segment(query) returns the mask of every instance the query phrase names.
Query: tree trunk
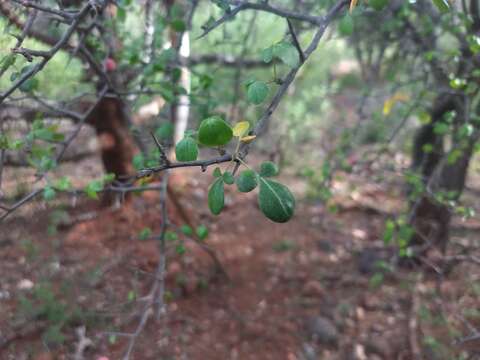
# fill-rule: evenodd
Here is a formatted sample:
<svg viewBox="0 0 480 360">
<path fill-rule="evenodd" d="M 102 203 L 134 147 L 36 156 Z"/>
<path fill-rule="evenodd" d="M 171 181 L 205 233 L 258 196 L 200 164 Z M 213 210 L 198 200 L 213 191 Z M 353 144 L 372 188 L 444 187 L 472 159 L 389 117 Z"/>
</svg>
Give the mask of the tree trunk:
<svg viewBox="0 0 480 360">
<path fill-rule="evenodd" d="M 454 123 L 460 123 L 463 119 L 463 103 L 450 94 L 438 98 L 435 102 L 430 114 L 432 122 L 419 128 L 414 140 L 412 159 L 412 168 L 422 179 L 425 190 L 417 199 L 413 199 L 410 205 L 410 222 L 414 231 L 410 244 L 416 246 L 421 254 L 433 246 L 445 252 L 449 238 L 449 228 L 452 215 L 451 210 L 448 205 L 435 198 L 435 194 L 442 193 L 451 193 L 449 200 L 458 200 L 464 188 L 470 159 L 472 155 L 475 142 L 474 136 L 467 140 L 455 139 L 455 135 L 452 135 L 452 143 L 451 150 L 461 150 L 461 155 L 452 163 L 448 161 L 444 148 L 444 135 L 435 133 L 435 125 L 439 123 L 447 112 L 456 110 L 457 114 Z M 431 145 L 433 151 L 425 152 L 425 145 Z"/>
<path fill-rule="evenodd" d="M 134 173 L 133 163 L 132 162 L 136 149 L 134 141 L 128 128 L 128 121 L 124 111 L 122 101 L 116 98 L 104 97 L 98 104 L 94 110 L 87 119 L 87 123 L 95 128 L 101 151 L 101 156 L 104 168 L 106 173 L 114 173 L 116 179 L 126 178 Z M 112 194 L 105 194 L 103 200 L 103 204 L 108 205 L 112 203 L 113 198 Z"/>
</svg>

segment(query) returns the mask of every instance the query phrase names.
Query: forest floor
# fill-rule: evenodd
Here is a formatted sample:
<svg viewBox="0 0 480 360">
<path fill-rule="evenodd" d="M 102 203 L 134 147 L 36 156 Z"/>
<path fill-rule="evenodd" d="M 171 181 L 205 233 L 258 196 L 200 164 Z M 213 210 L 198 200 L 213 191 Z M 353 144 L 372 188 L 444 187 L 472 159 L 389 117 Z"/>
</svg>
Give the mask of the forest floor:
<svg viewBox="0 0 480 360">
<path fill-rule="evenodd" d="M 176 179 L 178 199 L 191 214 L 195 223 L 208 225 L 209 233 L 206 241 L 216 252 L 231 279 L 214 277 L 211 260 L 194 241 L 185 240 L 186 253 L 176 254 L 174 243 L 169 243 L 166 288 L 166 311 L 157 322 L 152 316 L 137 339 L 131 360 L 156 359 L 299 359 L 480 359 L 480 340 L 456 344 L 455 339 L 469 335 L 472 326 L 480 325 L 480 270 L 469 263 L 459 265 L 442 277 L 433 271 L 418 272 L 413 269 L 380 270 L 375 264 L 385 258 L 382 237 L 385 219 L 401 210 L 402 204 L 390 189 L 365 182 L 339 196 L 335 212 L 328 211 L 320 202 L 305 200 L 305 184 L 293 175 L 283 175 L 282 180 L 290 185 L 299 200 L 295 217 L 286 224 L 275 224 L 266 219 L 258 209 L 255 194 L 239 194 L 228 189 L 226 210 L 217 218 L 208 213 L 206 196 L 210 175 L 198 176 L 199 171 L 187 170 Z M 74 205 L 66 198 L 44 208 L 36 208 L 11 218 L 2 225 L 0 235 L 0 359 L 76 359 L 121 359 L 130 339 L 121 334 L 134 332 L 138 324 L 159 258 L 157 240 L 140 240 L 139 235 L 146 226 L 156 234 L 160 228 L 158 192 L 135 197 L 120 209 L 99 209 L 98 202 L 83 200 Z M 169 203 L 169 217 L 178 226 L 185 224 L 176 208 Z M 461 239 L 475 237 L 472 227 L 462 229 Z"/>
</svg>

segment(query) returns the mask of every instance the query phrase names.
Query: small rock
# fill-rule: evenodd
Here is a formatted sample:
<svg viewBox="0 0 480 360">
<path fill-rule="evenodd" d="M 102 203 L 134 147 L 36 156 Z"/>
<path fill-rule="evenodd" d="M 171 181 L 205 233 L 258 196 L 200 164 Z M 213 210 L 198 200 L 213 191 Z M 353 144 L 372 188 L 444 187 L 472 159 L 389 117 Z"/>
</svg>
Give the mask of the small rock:
<svg viewBox="0 0 480 360">
<path fill-rule="evenodd" d="M 325 293 L 324 289 L 320 283 L 320 282 L 313 280 L 309 280 L 304 286 L 302 290 L 302 294 L 306 296 L 317 297 L 323 296 Z"/>
<path fill-rule="evenodd" d="M 27 279 L 23 279 L 17 284 L 17 288 L 20 290 L 29 290 L 33 288 L 34 287 L 34 283 L 31 280 Z"/>
<path fill-rule="evenodd" d="M 9 291 L 5 290 L 0 290 L 0 300 L 6 300 L 10 299 L 10 295 Z"/>
<path fill-rule="evenodd" d="M 337 343 L 338 339 L 338 331 L 336 327 L 329 319 L 320 316 L 308 318 L 307 325 L 307 330 L 309 334 L 312 338 L 320 343 L 333 345 Z"/>
<path fill-rule="evenodd" d="M 168 267 L 168 274 L 172 276 L 175 275 L 176 275 L 181 272 L 182 268 L 182 267 L 179 262 L 173 261 Z"/>
<path fill-rule="evenodd" d="M 302 347 L 302 357 L 300 358 L 304 358 L 306 360 L 314 360 L 318 359 L 318 357 L 314 348 L 314 347 L 307 343 L 304 343 Z"/>
<path fill-rule="evenodd" d="M 317 243 L 316 242 L 318 248 L 322 251 L 326 253 L 332 253 L 334 250 L 334 248 L 331 242 L 327 240 L 318 240 Z"/>
</svg>

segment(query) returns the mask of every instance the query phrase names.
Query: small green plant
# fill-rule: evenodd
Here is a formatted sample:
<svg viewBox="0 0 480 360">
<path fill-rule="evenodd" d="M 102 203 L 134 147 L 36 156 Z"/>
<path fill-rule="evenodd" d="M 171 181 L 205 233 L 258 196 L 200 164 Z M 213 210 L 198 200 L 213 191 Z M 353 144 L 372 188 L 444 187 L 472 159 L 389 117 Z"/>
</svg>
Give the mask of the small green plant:
<svg viewBox="0 0 480 360">
<path fill-rule="evenodd" d="M 19 297 L 19 310 L 26 319 L 41 319 L 47 321 L 48 325 L 42 336 L 46 343 L 59 344 L 63 343 L 65 339 L 62 329 L 69 321 L 71 316 L 66 305 L 58 298 L 49 285 L 45 284 L 35 286 L 30 298 L 23 296 Z"/>
<path fill-rule="evenodd" d="M 282 240 L 278 242 L 277 242 L 272 245 L 272 249 L 276 252 L 284 252 L 292 250 L 295 248 L 295 244 L 293 241 L 289 240 Z"/>
</svg>

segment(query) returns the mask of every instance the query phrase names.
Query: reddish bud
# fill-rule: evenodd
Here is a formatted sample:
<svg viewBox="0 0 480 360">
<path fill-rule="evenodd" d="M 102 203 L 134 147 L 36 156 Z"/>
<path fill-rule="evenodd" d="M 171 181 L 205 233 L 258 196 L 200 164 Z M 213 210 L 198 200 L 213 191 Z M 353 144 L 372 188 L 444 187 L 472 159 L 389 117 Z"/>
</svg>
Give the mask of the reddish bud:
<svg viewBox="0 0 480 360">
<path fill-rule="evenodd" d="M 111 72 L 116 70 L 117 66 L 116 62 L 111 58 L 107 58 L 104 62 L 105 69 L 107 72 Z"/>
</svg>

